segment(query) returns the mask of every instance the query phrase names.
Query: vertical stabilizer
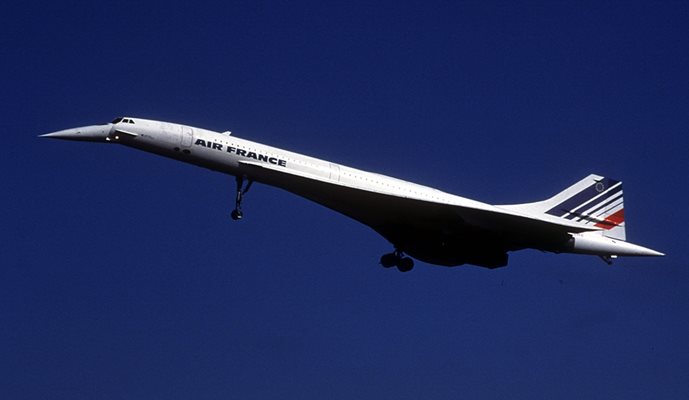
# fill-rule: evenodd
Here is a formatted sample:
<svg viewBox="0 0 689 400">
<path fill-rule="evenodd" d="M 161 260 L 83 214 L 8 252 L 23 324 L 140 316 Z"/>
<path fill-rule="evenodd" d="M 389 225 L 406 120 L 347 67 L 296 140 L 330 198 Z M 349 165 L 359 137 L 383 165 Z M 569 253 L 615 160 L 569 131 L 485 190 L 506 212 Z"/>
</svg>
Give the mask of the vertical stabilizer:
<svg viewBox="0 0 689 400">
<path fill-rule="evenodd" d="M 533 203 L 514 205 L 506 207 L 534 214 L 543 213 L 598 228 L 602 229 L 603 235 L 615 239 L 626 240 L 624 217 L 624 210 L 622 182 L 601 176 L 592 174 L 547 200 Z"/>
</svg>

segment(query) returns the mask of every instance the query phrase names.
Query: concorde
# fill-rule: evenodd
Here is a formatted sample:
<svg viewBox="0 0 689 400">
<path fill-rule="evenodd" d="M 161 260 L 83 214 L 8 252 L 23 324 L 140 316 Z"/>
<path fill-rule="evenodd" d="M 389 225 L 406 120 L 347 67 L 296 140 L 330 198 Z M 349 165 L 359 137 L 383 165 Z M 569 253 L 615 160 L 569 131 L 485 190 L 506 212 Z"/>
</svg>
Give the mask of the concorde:
<svg viewBox="0 0 689 400">
<path fill-rule="evenodd" d="M 125 116 L 107 124 L 68 129 L 39 136 L 48 138 L 120 144 L 214 170 L 234 176 L 237 184 L 235 206 L 230 216 L 236 221 L 242 218 L 241 204 L 253 181 L 277 187 L 313 201 L 369 226 L 390 242 L 394 250 L 380 257 L 380 264 L 385 268 L 395 267 L 404 272 L 411 270 L 414 264 L 413 258 L 431 264 L 450 266 L 469 264 L 489 268 L 507 266 L 508 252 L 530 248 L 549 252 L 597 255 L 608 263 L 619 256 L 664 256 L 661 252 L 626 242 L 622 182 L 592 174 L 546 200 L 530 203 L 506 205 L 492 205 L 443 192 L 432 188 L 322 160 L 232 136 L 229 132 L 221 133 L 184 125 Z"/>
</svg>

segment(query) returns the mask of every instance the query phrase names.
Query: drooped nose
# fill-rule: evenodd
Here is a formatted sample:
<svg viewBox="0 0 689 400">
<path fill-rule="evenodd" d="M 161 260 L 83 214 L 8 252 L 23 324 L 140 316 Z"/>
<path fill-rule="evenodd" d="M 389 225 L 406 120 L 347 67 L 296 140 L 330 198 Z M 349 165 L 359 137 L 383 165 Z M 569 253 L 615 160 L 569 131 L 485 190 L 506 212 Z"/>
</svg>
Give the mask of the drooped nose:
<svg viewBox="0 0 689 400">
<path fill-rule="evenodd" d="M 112 128 L 112 124 L 105 125 L 100 125 L 81 127 L 63 130 L 51 133 L 40 135 L 40 137 L 68 140 L 82 141 L 105 142 Z"/>
</svg>

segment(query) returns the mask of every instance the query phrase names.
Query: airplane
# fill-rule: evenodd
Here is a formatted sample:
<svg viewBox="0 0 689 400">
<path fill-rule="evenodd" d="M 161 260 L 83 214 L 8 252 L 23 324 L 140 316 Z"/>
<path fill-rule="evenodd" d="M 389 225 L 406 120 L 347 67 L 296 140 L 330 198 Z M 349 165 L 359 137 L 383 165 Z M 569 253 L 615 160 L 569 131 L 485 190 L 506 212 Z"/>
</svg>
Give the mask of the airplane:
<svg viewBox="0 0 689 400">
<path fill-rule="evenodd" d="M 664 256 L 664 254 L 626 241 L 622 182 L 595 174 L 591 174 L 546 200 L 522 204 L 492 205 L 380 174 L 365 171 L 232 136 L 230 132 L 219 132 L 173 123 L 130 117 L 119 117 L 110 123 L 63 130 L 39 136 L 47 138 L 120 144 L 234 176 L 236 181 L 235 207 L 231 213 L 232 220 L 243 219 L 242 202 L 254 181 L 280 188 L 329 208 L 370 227 L 391 243 L 394 250 L 381 256 L 380 263 L 385 268 L 395 267 L 403 273 L 412 270 L 415 259 L 426 263 L 450 267 L 466 264 L 492 269 L 507 266 L 509 252 L 530 248 L 553 253 L 574 253 L 598 256 L 610 265 L 617 256 Z"/>
</svg>

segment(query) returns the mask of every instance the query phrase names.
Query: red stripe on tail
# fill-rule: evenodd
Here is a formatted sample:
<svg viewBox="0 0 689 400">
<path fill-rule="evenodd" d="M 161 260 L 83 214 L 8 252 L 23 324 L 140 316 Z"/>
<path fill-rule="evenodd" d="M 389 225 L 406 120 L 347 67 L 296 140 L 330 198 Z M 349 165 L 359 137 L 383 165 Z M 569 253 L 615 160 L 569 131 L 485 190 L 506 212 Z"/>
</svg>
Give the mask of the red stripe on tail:
<svg viewBox="0 0 689 400">
<path fill-rule="evenodd" d="M 624 222 L 624 209 L 620 209 L 620 210 L 611 215 L 607 216 L 604 221 L 595 224 L 595 226 L 604 229 L 608 230 L 613 228 L 619 225 Z"/>
</svg>

